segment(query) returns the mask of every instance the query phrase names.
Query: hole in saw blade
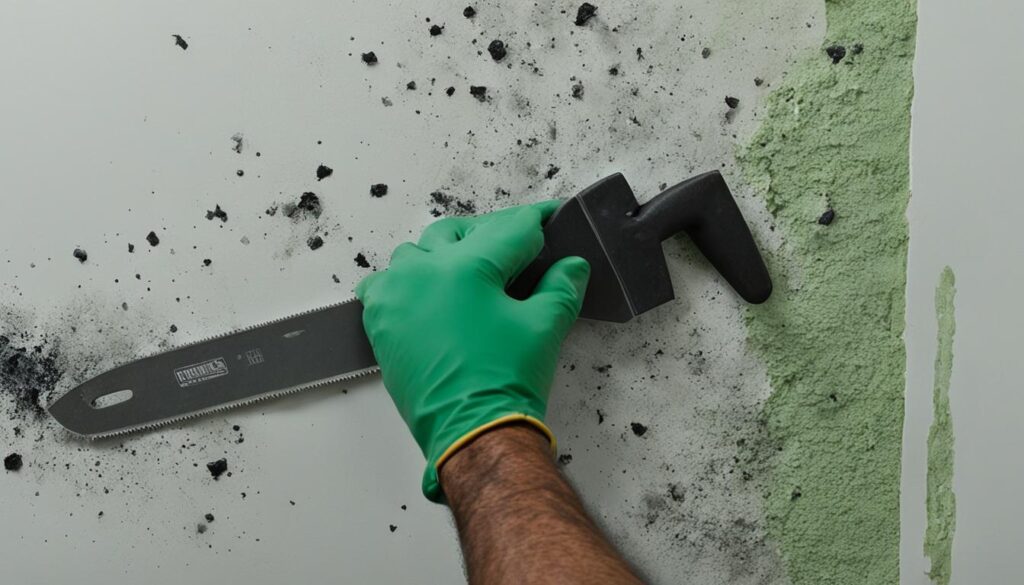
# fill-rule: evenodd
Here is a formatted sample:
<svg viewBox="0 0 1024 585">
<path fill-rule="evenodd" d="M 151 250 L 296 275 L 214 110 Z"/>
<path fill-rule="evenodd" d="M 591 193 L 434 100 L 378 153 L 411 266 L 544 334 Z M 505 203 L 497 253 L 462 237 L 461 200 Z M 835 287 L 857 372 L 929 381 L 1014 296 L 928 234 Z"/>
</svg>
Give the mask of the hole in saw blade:
<svg viewBox="0 0 1024 585">
<path fill-rule="evenodd" d="M 132 398 L 133 394 L 132 390 L 121 390 L 97 397 L 90 403 L 92 407 L 99 409 L 106 408 L 126 401 Z"/>
<path fill-rule="evenodd" d="M 296 330 L 285 334 L 282 336 L 286 339 L 291 339 L 295 338 L 299 336 L 305 332 L 305 330 Z"/>
</svg>

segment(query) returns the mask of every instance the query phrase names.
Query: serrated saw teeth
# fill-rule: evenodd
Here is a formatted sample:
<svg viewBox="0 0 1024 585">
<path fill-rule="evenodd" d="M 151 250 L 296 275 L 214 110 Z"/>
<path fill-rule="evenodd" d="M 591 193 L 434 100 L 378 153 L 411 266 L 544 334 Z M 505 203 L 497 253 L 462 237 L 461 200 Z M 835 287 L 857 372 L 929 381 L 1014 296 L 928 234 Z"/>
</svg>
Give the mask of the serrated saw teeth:
<svg viewBox="0 0 1024 585">
<path fill-rule="evenodd" d="M 151 429 L 257 402 L 371 374 L 379 370 L 362 325 L 362 306 L 355 298 L 347 301 L 240 329 L 155 353 L 104 372 L 80 384 L 50 404 L 47 409 L 58 422 L 74 435 L 92 438 L 102 438 Z"/>
</svg>

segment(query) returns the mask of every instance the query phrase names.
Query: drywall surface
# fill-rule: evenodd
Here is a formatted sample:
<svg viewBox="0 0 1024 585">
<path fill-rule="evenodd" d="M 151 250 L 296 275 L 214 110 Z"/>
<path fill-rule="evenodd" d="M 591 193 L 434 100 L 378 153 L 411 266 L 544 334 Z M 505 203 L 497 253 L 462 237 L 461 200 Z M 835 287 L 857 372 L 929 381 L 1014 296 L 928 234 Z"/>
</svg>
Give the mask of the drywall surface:
<svg viewBox="0 0 1024 585">
<path fill-rule="evenodd" d="M 1024 277 L 1024 244 L 1019 233 L 1024 204 L 1017 170 L 1024 155 L 1024 118 L 1015 106 L 1024 100 L 1024 6 L 1010 2 L 985 2 L 968 5 L 942 0 L 931 0 L 920 5 L 912 137 L 912 197 L 908 214 L 911 238 L 908 267 L 906 343 L 908 354 L 907 391 L 901 505 L 901 582 L 908 585 L 927 585 L 935 561 L 924 554 L 928 528 L 929 430 L 936 421 L 933 400 L 937 358 L 944 350 L 935 311 L 935 283 L 947 265 L 956 273 L 956 327 L 949 384 L 949 405 L 955 442 L 952 487 L 956 501 L 949 584 L 1020 583 L 1020 552 L 1022 543 L 1024 470 L 1020 457 L 1023 365 L 1020 354 L 1024 315 L 1020 308 L 1020 293 Z"/>
<path fill-rule="evenodd" d="M 759 127 L 762 100 L 782 83 L 798 56 L 823 59 L 824 5 L 816 0 L 737 4 L 703 0 L 674 6 L 647 0 L 604 4 L 584 26 L 574 25 L 577 3 L 476 3 L 473 18 L 464 17 L 462 3 L 366 2 L 4 3 L 1 12 L 0 96 L 0 315 L 16 389 L 44 388 L 45 398 L 113 364 L 162 348 L 348 298 L 360 277 L 386 266 L 390 250 L 440 216 L 570 195 L 608 173 L 624 172 L 641 200 L 694 173 L 717 168 L 725 174 L 760 243 L 788 258 L 779 236 L 789 220 L 774 220 L 735 164 L 733 153 Z M 2 449 L 24 457 L 21 470 L 0 473 L 0 551 L 5 581 L 30 583 L 448 583 L 463 579 L 448 512 L 418 494 L 423 460 L 376 377 L 133 436 L 91 443 L 69 439 L 36 411 L 32 392 L 3 394 Z M 678 299 L 624 326 L 580 322 L 566 344 L 548 418 L 562 445 L 561 462 L 588 505 L 632 562 L 654 583 L 785 583 L 784 567 L 763 523 L 770 456 L 744 461 L 749 445 L 769 445 L 759 421 L 770 390 L 765 368 L 747 345 L 742 304 L 682 237 L 664 244 Z M 888 61 L 870 27 L 847 34 L 866 43 L 860 59 L 874 68 Z M 833 227 L 840 231 L 857 216 L 843 205 Z M 228 472 L 214 480 L 205 465 L 223 458 Z M 502 39 L 508 55 L 496 62 L 487 47 Z M 321 205 L 298 208 L 303 193 L 315 193 Z"/>
<path fill-rule="evenodd" d="M 895 584 L 898 579 L 900 458 L 904 380 L 903 312 L 907 239 L 905 212 L 909 195 L 909 136 L 915 25 L 914 1 L 827 2 L 828 29 L 823 49 L 799 64 L 769 98 L 762 125 L 740 157 L 746 172 L 765 198 L 784 243 L 770 258 L 777 291 L 765 305 L 747 311 L 751 343 L 766 364 L 773 391 L 764 413 L 768 445 L 750 452 L 755 460 L 771 447 L 777 448 L 766 494 L 769 535 L 778 540 L 787 572 L 795 584 Z"/>
</svg>

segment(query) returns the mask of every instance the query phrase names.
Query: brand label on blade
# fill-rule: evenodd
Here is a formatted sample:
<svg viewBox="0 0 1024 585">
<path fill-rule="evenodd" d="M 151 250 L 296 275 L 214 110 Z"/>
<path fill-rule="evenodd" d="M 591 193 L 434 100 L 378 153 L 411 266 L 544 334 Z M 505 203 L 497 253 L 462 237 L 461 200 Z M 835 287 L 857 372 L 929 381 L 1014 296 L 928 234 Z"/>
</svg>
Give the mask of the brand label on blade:
<svg viewBox="0 0 1024 585">
<path fill-rule="evenodd" d="M 210 360 L 176 369 L 174 373 L 179 386 L 183 388 L 193 386 L 212 379 L 228 375 L 229 371 L 226 362 L 221 356 Z"/>
</svg>

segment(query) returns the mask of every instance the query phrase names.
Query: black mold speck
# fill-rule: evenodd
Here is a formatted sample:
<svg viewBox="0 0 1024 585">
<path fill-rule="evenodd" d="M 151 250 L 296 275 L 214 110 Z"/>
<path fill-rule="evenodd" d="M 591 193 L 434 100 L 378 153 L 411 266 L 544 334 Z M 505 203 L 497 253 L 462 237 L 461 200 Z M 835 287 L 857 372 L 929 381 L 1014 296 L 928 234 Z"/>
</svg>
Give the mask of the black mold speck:
<svg viewBox="0 0 1024 585">
<path fill-rule="evenodd" d="M 215 519 L 214 515 L 211 513 L 206 513 L 204 517 L 208 523 L 212 523 Z"/>
<path fill-rule="evenodd" d="M 236 172 L 236 175 L 240 177 L 244 176 L 244 170 L 240 169 L 239 168 Z"/>
<path fill-rule="evenodd" d="M 243 151 L 243 142 L 244 136 L 240 133 L 236 133 L 230 138 L 234 142 L 234 146 L 232 148 L 233 151 L 239 154 Z M 259 153 L 256 154 L 259 156 Z"/>
<path fill-rule="evenodd" d="M 438 206 L 431 210 L 431 214 L 436 217 L 443 215 L 470 215 L 475 214 L 477 210 L 475 202 L 468 200 L 459 199 L 453 196 L 446 194 L 441 191 L 436 191 L 430 194 L 431 201 Z"/>
<path fill-rule="evenodd" d="M 864 45 L 861 43 L 856 43 L 851 47 L 851 51 L 850 52 L 855 55 L 858 55 L 862 53 L 864 49 Z"/>
<path fill-rule="evenodd" d="M 333 169 L 322 164 L 318 166 L 316 172 L 317 180 L 320 181 L 326 178 L 331 176 L 333 173 Z"/>
<path fill-rule="evenodd" d="M 470 86 L 470 94 L 478 100 L 478 101 L 482 102 L 486 101 L 487 87 L 485 86 Z"/>
<path fill-rule="evenodd" d="M 312 250 L 317 250 L 323 246 L 324 242 L 321 236 L 317 235 L 312 237 L 307 240 L 308 247 Z"/>
<path fill-rule="evenodd" d="M 545 177 L 548 179 L 552 179 L 561 169 L 558 167 L 550 164 L 548 169 L 545 173 Z"/>
<path fill-rule="evenodd" d="M 361 60 L 366 64 L 370 66 L 374 65 L 378 63 L 378 59 L 374 52 L 370 51 L 361 55 Z"/>
<path fill-rule="evenodd" d="M 362 268 L 370 268 L 370 265 L 367 259 L 363 253 L 358 253 L 354 258 L 355 263 Z"/>
<path fill-rule="evenodd" d="M 475 9 L 471 6 L 467 6 L 463 11 L 463 16 L 466 18 L 473 18 L 476 14 L 477 13 Z"/>
<path fill-rule="evenodd" d="M 178 331 L 178 327 L 176 325 L 172 324 L 169 329 L 171 333 L 175 333 Z"/>
<path fill-rule="evenodd" d="M 415 81 L 411 81 L 406 84 L 406 88 L 409 90 L 415 90 L 417 89 L 417 85 Z"/>
<path fill-rule="evenodd" d="M 588 21 L 596 15 L 597 7 L 590 3 L 585 2 L 579 6 L 575 21 L 575 25 L 582 26 Z"/>
<path fill-rule="evenodd" d="M 189 45 L 185 39 L 181 36 L 177 34 L 172 34 L 172 36 L 175 40 L 175 45 L 179 47 L 183 50 L 187 50 Z"/>
<path fill-rule="evenodd" d="M 228 216 L 226 212 L 217 204 L 214 210 L 207 210 L 206 215 L 207 220 L 219 219 L 223 222 L 226 222 L 228 220 Z"/>
<path fill-rule="evenodd" d="M 613 76 L 618 76 L 620 71 L 618 65 L 614 66 L 613 66 L 608 69 L 608 73 Z"/>
<path fill-rule="evenodd" d="M 219 460 L 207 463 L 206 467 L 209 471 L 212 477 L 216 480 L 228 470 L 228 464 L 226 458 L 221 458 Z"/>
<path fill-rule="evenodd" d="M 825 211 L 817 220 L 820 225 L 824 225 L 826 226 L 831 224 L 835 218 L 835 211 L 830 208 Z"/>
<path fill-rule="evenodd" d="M 612 364 L 605 364 L 607 365 L 595 366 L 593 369 L 599 373 L 605 374 L 612 368 Z"/>
<path fill-rule="evenodd" d="M 828 56 L 832 61 L 833 65 L 839 63 L 846 55 L 846 48 L 841 45 L 833 45 L 826 48 L 825 50 Z"/>
<path fill-rule="evenodd" d="M 596 411 L 598 418 L 598 425 L 603 424 L 603 423 L 605 419 L 605 414 L 600 409 L 596 410 Z"/>
<path fill-rule="evenodd" d="M 390 532 L 394 533 L 397 530 L 398 526 L 396 525 L 391 524 L 389 527 Z"/>
<path fill-rule="evenodd" d="M 445 92 L 449 97 L 453 96 L 456 90 L 455 87 L 451 86 L 445 90 Z"/>
<path fill-rule="evenodd" d="M 582 82 L 578 82 L 572 86 L 571 94 L 573 98 L 578 99 L 582 99 L 584 94 L 584 87 Z"/>
<path fill-rule="evenodd" d="M 730 96 L 726 96 L 725 101 L 726 105 L 731 109 L 737 108 L 740 102 L 738 98 Z"/>
<path fill-rule="evenodd" d="M 565 466 L 572 462 L 573 458 L 572 454 L 562 454 L 558 456 L 558 463 L 563 466 Z"/>
<path fill-rule="evenodd" d="M 704 47 L 701 52 L 701 54 L 702 58 L 706 59 L 710 57 L 711 53 L 711 49 L 707 47 Z"/>
<path fill-rule="evenodd" d="M 151 231 L 146 237 L 147 242 L 154 247 L 159 245 L 160 241 L 159 237 L 155 233 L 154 231 Z"/>
<path fill-rule="evenodd" d="M 631 422 L 630 425 L 632 431 L 636 436 L 641 437 L 648 431 L 648 428 L 644 425 L 640 423 L 635 422 Z"/>
<path fill-rule="evenodd" d="M 88 255 L 86 251 L 80 248 L 76 248 L 73 252 L 73 257 L 77 259 L 81 263 L 85 263 L 88 258 Z"/>
<path fill-rule="evenodd" d="M 493 40 L 489 45 L 487 50 L 494 61 L 501 61 L 507 54 L 507 50 L 503 41 L 499 40 Z"/>
<path fill-rule="evenodd" d="M 314 193 L 310 192 L 306 192 L 301 195 L 299 202 L 286 208 L 285 215 L 290 218 L 300 217 L 307 215 L 311 215 L 315 218 L 319 218 L 322 212 L 322 209 L 319 197 Z"/>
<path fill-rule="evenodd" d="M 755 86 L 759 87 L 763 85 L 763 79 L 755 76 L 754 81 Z"/>
<path fill-rule="evenodd" d="M 431 36 L 438 36 L 442 34 L 444 27 L 434 24 L 429 28 L 429 32 Z"/>
<path fill-rule="evenodd" d="M 203 262 L 204 266 L 209 267 L 212 263 L 212 259 L 204 259 Z"/>
<path fill-rule="evenodd" d="M 8 471 L 16 471 L 20 470 L 23 464 L 22 457 L 19 453 L 11 453 L 4 458 L 4 468 Z"/>
<path fill-rule="evenodd" d="M 135 249 L 135 248 L 134 244 L 130 243 L 128 245 L 128 251 L 129 253 L 133 253 Z"/>
<path fill-rule="evenodd" d="M 388 185 L 383 183 L 379 183 L 371 186 L 370 189 L 370 195 L 373 197 L 379 198 L 387 195 L 388 191 Z"/>
<path fill-rule="evenodd" d="M 198 523 L 197 526 L 196 530 L 198 534 L 202 534 L 206 532 L 207 530 L 207 525 L 202 523 Z"/>
</svg>

